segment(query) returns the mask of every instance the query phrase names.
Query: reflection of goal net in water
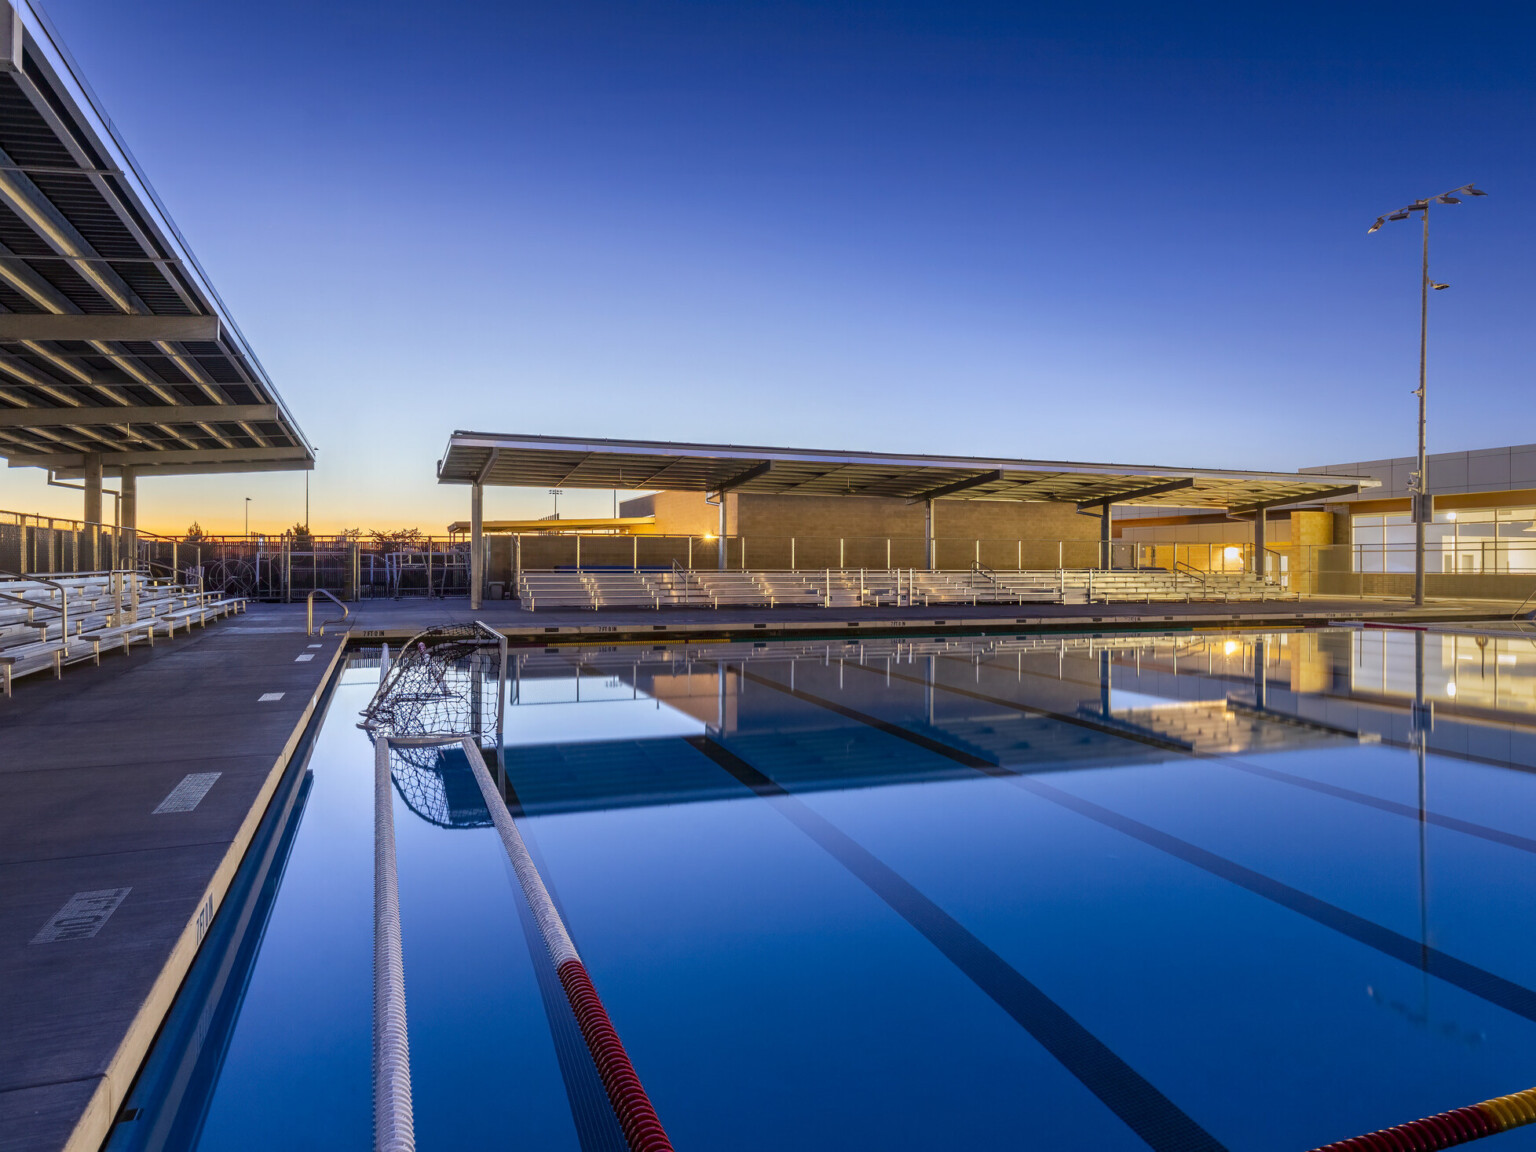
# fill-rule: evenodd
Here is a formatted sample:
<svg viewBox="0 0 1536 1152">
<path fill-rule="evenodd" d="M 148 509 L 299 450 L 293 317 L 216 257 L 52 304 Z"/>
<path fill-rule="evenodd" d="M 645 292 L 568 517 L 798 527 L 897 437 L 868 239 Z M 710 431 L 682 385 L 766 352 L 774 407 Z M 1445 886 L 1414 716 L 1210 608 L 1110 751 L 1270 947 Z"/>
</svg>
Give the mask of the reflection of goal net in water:
<svg viewBox="0 0 1536 1152">
<path fill-rule="evenodd" d="M 392 744 L 446 742 L 465 735 L 476 737 L 501 730 L 506 662 L 506 639 L 498 633 L 479 622 L 438 626 L 416 635 L 400 650 L 370 704 L 364 709 L 362 726 L 375 736 L 389 737 Z"/>
<path fill-rule="evenodd" d="M 403 800 L 417 815 L 430 822 L 446 828 L 476 828 L 491 826 L 492 820 L 461 744 L 428 746 L 391 744 L 389 751 L 391 777 Z"/>
</svg>

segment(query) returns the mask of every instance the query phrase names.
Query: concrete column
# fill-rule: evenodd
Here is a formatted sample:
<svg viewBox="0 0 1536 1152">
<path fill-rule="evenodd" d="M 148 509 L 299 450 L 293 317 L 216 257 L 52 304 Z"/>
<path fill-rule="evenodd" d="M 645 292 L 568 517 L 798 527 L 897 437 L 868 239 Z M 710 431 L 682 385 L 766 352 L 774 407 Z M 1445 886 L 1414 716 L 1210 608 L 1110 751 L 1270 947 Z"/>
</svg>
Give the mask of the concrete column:
<svg viewBox="0 0 1536 1152">
<path fill-rule="evenodd" d="M 925 562 L 927 570 L 931 571 L 935 570 L 936 560 L 935 521 L 935 501 L 930 499 L 925 502 Z"/>
<path fill-rule="evenodd" d="M 719 496 L 718 553 L 718 569 L 724 571 L 727 567 L 728 554 L 727 531 L 726 492 L 722 491 Z"/>
<path fill-rule="evenodd" d="M 1262 578 L 1265 572 L 1266 526 L 1266 511 L 1261 508 L 1255 514 L 1253 535 L 1254 545 L 1254 554 L 1253 568 L 1254 574 Z"/>
<path fill-rule="evenodd" d="M 89 525 L 81 534 L 81 539 L 77 542 L 75 566 L 79 570 L 100 568 L 100 526 L 102 522 L 102 458 L 100 453 L 85 453 L 84 458 L 84 487 L 83 520 Z M 88 543 L 90 556 L 85 557 L 81 546 Z"/>
<path fill-rule="evenodd" d="M 98 525 L 102 523 L 102 457 L 100 453 L 86 453 L 84 457 L 84 499 L 83 520 L 89 523 Z"/>
<path fill-rule="evenodd" d="M 1100 568 L 1107 570 L 1112 567 L 1112 505 L 1106 503 L 1102 505 L 1101 520 L 1100 547 Z"/>
<path fill-rule="evenodd" d="M 483 495 L 483 486 L 476 482 L 472 485 L 471 498 L 470 607 L 472 611 L 481 610 L 484 579 Z"/>
<path fill-rule="evenodd" d="M 136 471 L 131 465 L 121 468 L 119 507 L 119 515 L 121 534 L 119 565 L 124 568 L 135 569 L 137 564 L 136 536 L 137 516 Z"/>
</svg>

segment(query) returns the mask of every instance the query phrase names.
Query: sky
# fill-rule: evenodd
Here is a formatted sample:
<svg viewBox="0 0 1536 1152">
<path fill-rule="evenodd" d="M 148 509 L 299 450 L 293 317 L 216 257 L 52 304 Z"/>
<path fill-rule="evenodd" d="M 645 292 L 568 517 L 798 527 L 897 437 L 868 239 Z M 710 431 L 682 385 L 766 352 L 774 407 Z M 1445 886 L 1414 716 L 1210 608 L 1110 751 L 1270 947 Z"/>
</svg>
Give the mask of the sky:
<svg viewBox="0 0 1536 1152">
<path fill-rule="evenodd" d="M 1415 439 L 1420 238 L 1415 220 L 1366 235 L 1377 215 L 1473 180 L 1490 196 L 1434 213 L 1431 275 L 1453 286 L 1430 301 L 1431 452 L 1536 442 L 1531 372 L 1536 345 L 1535 15 L 1529 5 L 788 2 L 784 0 L 206 4 L 206 0 L 45 0 L 55 25 L 319 454 L 308 492 L 314 530 L 413 526 L 436 532 L 468 513 L 468 490 L 435 484 L 435 465 L 453 429 L 1278 470 L 1412 453 Z M 299 473 L 141 480 L 142 526 L 239 531 L 248 495 L 252 530 L 277 531 L 304 518 L 304 477 Z M 0 507 L 78 516 L 79 497 L 23 469 L 0 472 Z M 547 493 L 490 489 L 488 519 L 549 513 Z M 562 515 L 607 515 L 607 491 L 561 497 Z"/>
</svg>

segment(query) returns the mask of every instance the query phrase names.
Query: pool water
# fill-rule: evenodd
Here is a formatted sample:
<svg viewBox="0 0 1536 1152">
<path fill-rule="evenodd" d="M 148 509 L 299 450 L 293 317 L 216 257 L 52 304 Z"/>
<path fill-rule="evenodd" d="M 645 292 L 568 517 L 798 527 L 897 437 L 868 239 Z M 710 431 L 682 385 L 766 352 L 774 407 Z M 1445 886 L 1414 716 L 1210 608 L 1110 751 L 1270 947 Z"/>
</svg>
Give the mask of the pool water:
<svg viewBox="0 0 1536 1152">
<path fill-rule="evenodd" d="M 1342 631 L 1104 639 L 1041 637 L 514 650 L 503 738 L 484 745 L 516 821 L 671 1139 L 678 1149 L 1002 1148 L 1294 1151 L 1536 1085 L 1536 646 L 1523 638 Z M 461 749 L 399 756 L 395 810 L 416 1133 L 420 1148 L 622 1149 L 624 1145 Z M 302 814 L 199 1128 L 184 1147 L 366 1149 L 371 1145 L 372 747 L 355 720 L 377 686 L 377 661 L 358 660 L 344 672 L 314 746 Z M 1490 1149 L 1536 1148 L 1536 1130 L 1491 1137 Z"/>
</svg>

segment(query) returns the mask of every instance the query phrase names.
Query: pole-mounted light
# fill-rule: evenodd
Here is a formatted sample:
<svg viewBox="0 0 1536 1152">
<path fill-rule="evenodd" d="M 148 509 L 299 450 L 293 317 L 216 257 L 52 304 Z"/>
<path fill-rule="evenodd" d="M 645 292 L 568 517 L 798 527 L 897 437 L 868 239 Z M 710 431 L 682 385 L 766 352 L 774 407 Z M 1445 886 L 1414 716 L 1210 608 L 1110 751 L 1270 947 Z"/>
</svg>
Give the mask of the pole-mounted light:
<svg viewBox="0 0 1536 1152">
<path fill-rule="evenodd" d="M 1480 197 L 1488 194 L 1470 183 L 1435 196 L 1417 200 L 1404 207 L 1379 217 L 1368 229 L 1368 234 L 1378 232 L 1386 222 L 1409 219 L 1415 211 L 1422 214 L 1423 234 L 1421 280 L 1421 330 L 1419 386 L 1414 392 L 1419 401 L 1417 469 L 1410 477 L 1410 489 L 1415 530 L 1415 563 L 1414 604 L 1422 607 L 1425 596 L 1425 526 L 1432 514 L 1428 492 L 1426 447 L 1427 309 L 1429 291 L 1443 291 L 1450 284 L 1433 281 L 1428 274 L 1430 205 L 1453 205 L 1463 203 L 1461 195 Z"/>
</svg>

